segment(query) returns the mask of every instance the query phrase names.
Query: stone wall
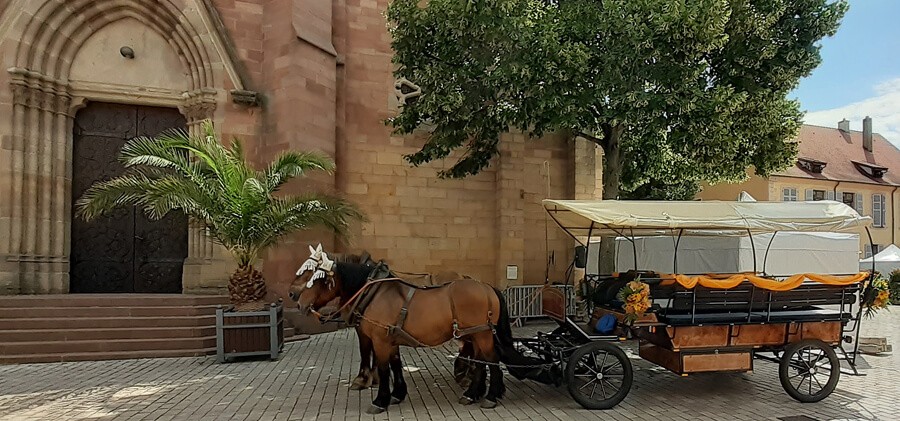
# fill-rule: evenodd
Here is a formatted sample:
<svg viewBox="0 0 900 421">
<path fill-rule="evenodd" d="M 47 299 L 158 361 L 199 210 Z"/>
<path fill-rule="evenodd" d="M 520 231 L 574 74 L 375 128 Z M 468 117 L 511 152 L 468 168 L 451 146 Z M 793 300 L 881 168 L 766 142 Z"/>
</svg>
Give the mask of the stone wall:
<svg viewBox="0 0 900 421">
<path fill-rule="evenodd" d="M 599 152 L 591 144 L 557 135 L 530 141 L 520 134 L 504 135 L 500 155 L 482 174 L 462 180 L 438 180 L 437 171 L 450 165 L 452 160 L 412 168 L 401 157 L 422 147 L 422 136 L 394 137 L 383 121 L 398 112 L 402 97 L 392 70 L 390 40 L 383 14 L 387 0 L 169 0 L 163 8 L 153 0 L 97 0 L 91 7 L 79 8 L 93 0 L 74 0 L 65 7 L 55 0 L 0 0 L 0 55 L 10 72 L 0 72 L 0 116 L 0 161 L 0 197 L 18 198 L 0 204 L 0 293 L 67 292 L 68 234 L 70 217 L 71 121 L 80 106 L 90 101 L 123 102 L 180 108 L 192 127 L 202 118 L 212 118 L 225 139 L 240 136 L 253 160 L 265 162 L 287 149 L 316 150 L 333 156 L 339 168 L 334 175 L 321 174 L 284 186 L 287 194 L 315 190 L 343 195 L 361 206 L 370 220 L 354 227 L 348 243 L 337 242 L 330 233 L 315 231 L 294 235 L 264 256 L 263 269 L 275 295 L 284 293 L 309 244 L 322 243 L 328 251 L 349 252 L 367 251 L 402 271 L 427 273 L 449 268 L 499 286 L 543 282 L 548 267 L 550 280 L 561 280 L 575 244 L 551 222 L 547 223 L 540 201 L 545 198 L 591 197 L 599 192 Z M 229 255 L 192 228 L 183 289 L 190 293 L 219 293 L 233 265 Z M 127 36 L 135 37 L 136 58 L 123 65 L 116 43 Z M 16 85 L 29 92 L 47 92 L 59 103 L 44 108 L 41 97 L 13 96 Z M 260 104 L 246 104 L 232 90 L 260 92 Z M 49 51 L 47 60 L 37 61 L 36 44 Z M 515 279 L 506 279 L 508 264 L 519 268 Z M 94 37 L 105 29 L 120 36 Z M 110 74 L 112 69 L 130 70 L 128 74 Z M 56 28 L 43 34 L 39 27 Z"/>
</svg>

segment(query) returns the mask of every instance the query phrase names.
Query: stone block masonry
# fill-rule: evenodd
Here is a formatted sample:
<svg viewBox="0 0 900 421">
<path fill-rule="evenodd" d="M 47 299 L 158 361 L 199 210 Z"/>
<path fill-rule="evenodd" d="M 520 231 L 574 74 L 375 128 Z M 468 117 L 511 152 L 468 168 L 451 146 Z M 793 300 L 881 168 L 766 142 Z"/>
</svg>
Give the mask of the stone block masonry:
<svg viewBox="0 0 900 421">
<path fill-rule="evenodd" d="M 413 87 L 415 81 L 396 80 L 384 12 L 388 1 L 210 0 L 169 0 L 164 8 L 149 0 L 106 0 L 84 8 L 89 0 L 66 2 L 51 0 L 0 0 L 0 56 L 7 72 L 0 72 L 0 149 L 0 195 L 16 199 L 0 202 L 0 294 L 67 292 L 70 243 L 71 205 L 71 147 L 74 115 L 88 102 L 101 101 L 179 108 L 193 130 L 201 119 L 211 118 L 225 140 L 240 136 L 250 159 L 263 164 L 284 150 L 317 150 L 334 158 L 339 168 L 334 174 L 318 174 L 284 186 L 284 193 L 326 192 L 343 196 L 359 204 L 370 220 L 354 227 L 347 243 L 339 240 L 319 229 L 292 236 L 264 257 L 263 269 L 274 296 L 284 295 L 308 244 L 322 243 L 326 249 L 341 252 L 367 251 L 398 269 L 413 272 L 458 271 L 501 287 L 561 279 L 575 243 L 547 221 L 539 202 L 545 198 L 591 197 L 597 193 L 598 154 L 586 144 L 557 134 L 534 140 L 517 133 L 504 135 L 499 155 L 483 173 L 463 180 L 438 180 L 437 172 L 455 162 L 451 159 L 415 168 L 402 159 L 422 146 L 423 134 L 397 138 L 385 123 L 401 106 L 400 84 Z M 221 293 L 233 266 L 229 254 L 191 227 L 182 288 L 187 293 Z M 233 101 L 232 89 L 255 91 L 262 100 L 254 106 Z M 117 52 L 125 35 L 137 55 L 129 63 Z M 134 66 L 127 72 L 92 72 L 91 62 L 98 66 Z M 508 264 L 519 267 L 516 279 L 505 279 Z"/>
</svg>

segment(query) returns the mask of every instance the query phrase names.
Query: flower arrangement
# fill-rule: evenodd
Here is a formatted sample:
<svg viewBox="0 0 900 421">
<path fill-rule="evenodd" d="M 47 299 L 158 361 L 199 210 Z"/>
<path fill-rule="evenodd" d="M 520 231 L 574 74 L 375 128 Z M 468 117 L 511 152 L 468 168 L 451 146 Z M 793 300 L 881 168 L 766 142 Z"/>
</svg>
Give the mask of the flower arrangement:
<svg viewBox="0 0 900 421">
<path fill-rule="evenodd" d="M 625 321 L 627 324 L 631 324 L 644 314 L 651 306 L 650 295 L 650 288 L 648 284 L 641 282 L 639 278 L 626 284 L 619 292 L 617 297 L 624 303 L 623 306 L 626 314 Z"/>
<path fill-rule="evenodd" d="M 900 305 L 900 269 L 895 269 L 890 273 L 888 282 L 889 286 L 890 296 L 892 298 L 891 303 L 893 305 Z"/>
<path fill-rule="evenodd" d="M 864 290 L 863 297 L 863 306 L 865 309 L 865 316 L 868 318 L 874 317 L 877 311 L 888 307 L 891 303 L 891 297 L 890 284 L 888 280 L 882 277 L 880 273 L 875 272 L 870 282 Z"/>
</svg>

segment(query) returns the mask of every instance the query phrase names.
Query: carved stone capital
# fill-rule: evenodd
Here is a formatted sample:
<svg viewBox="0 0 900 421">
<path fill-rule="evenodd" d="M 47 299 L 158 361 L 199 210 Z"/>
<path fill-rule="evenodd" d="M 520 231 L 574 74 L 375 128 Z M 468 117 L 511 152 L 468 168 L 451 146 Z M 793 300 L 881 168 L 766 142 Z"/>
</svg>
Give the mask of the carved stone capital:
<svg viewBox="0 0 900 421">
<path fill-rule="evenodd" d="M 17 105 L 22 105 L 52 112 L 60 112 L 59 103 L 61 99 L 65 102 L 68 95 L 69 85 L 39 73 L 22 68 L 11 68 L 7 70 L 10 74 L 10 82 L 13 93 L 13 102 Z"/>
<path fill-rule="evenodd" d="M 217 105 L 216 96 L 216 91 L 212 89 L 202 89 L 194 91 L 187 92 L 182 95 L 183 99 L 182 103 L 179 107 L 180 112 L 187 118 L 189 124 L 193 124 L 205 119 L 212 118 Z"/>
</svg>

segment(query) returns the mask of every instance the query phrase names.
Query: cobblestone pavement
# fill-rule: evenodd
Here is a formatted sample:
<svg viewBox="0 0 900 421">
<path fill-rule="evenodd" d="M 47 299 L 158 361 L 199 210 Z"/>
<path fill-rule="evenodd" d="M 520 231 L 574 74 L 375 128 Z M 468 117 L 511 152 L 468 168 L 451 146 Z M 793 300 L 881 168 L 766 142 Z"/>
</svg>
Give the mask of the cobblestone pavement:
<svg viewBox="0 0 900 421">
<path fill-rule="evenodd" d="M 801 404 L 788 397 L 779 384 L 776 364 L 758 361 L 753 373 L 696 375 L 682 378 L 634 357 L 636 382 L 627 398 L 611 411 L 586 411 L 573 401 L 564 389 L 506 378 L 509 393 L 493 411 L 455 403 L 462 392 L 451 379 L 452 348 L 448 346 L 429 349 L 402 349 L 410 390 L 408 399 L 385 414 L 371 416 L 363 413 L 373 398 L 374 391 L 349 391 L 348 380 L 358 367 L 356 337 L 346 330 L 315 336 L 309 340 L 287 344 L 280 360 L 216 364 L 213 357 L 156 359 L 0 366 L 0 420 L 288 420 L 311 419 L 336 420 L 352 419 L 367 420 L 437 419 L 441 420 L 556 419 L 671 420 L 832 420 L 843 419 L 891 420 L 900 418 L 900 358 L 897 353 L 863 357 L 864 377 L 842 376 L 837 389 L 827 400 L 814 404 Z M 863 336 L 888 337 L 891 345 L 900 346 L 900 306 L 864 323 Z"/>
</svg>

